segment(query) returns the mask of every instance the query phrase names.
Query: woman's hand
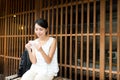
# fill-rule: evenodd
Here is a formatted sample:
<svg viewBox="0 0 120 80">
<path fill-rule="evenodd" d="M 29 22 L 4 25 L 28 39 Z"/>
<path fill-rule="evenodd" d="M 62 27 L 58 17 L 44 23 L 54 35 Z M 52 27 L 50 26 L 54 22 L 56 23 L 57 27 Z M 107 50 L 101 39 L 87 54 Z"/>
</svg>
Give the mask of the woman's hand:
<svg viewBox="0 0 120 80">
<path fill-rule="evenodd" d="M 25 46 L 25 48 L 29 51 L 27 52 L 31 52 L 31 44 L 29 43 L 28 42 Z"/>
<path fill-rule="evenodd" d="M 31 51 L 34 52 L 35 48 L 39 51 L 41 51 L 39 52 L 43 51 L 41 44 L 38 42 L 33 41 L 29 41 L 26 45 L 25 47 L 26 47 L 28 51 L 29 49 L 30 53 Z"/>
<path fill-rule="evenodd" d="M 25 47 L 29 52 L 33 52 L 31 50 L 33 45 L 33 41 L 29 41 L 25 46 Z"/>
<path fill-rule="evenodd" d="M 34 44 L 33 46 L 34 41 L 29 41 L 25 46 L 28 51 L 30 60 L 32 63 L 33 64 L 35 64 L 37 60 L 36 61 L 35 49 Z"/>
<path fill-rule="evenodd" d="M 42 48 L 42 47 L 39 42 L 36 42 L 34 45 L 34 46 L 37 50 L 41 50 Z"/>
</svg>

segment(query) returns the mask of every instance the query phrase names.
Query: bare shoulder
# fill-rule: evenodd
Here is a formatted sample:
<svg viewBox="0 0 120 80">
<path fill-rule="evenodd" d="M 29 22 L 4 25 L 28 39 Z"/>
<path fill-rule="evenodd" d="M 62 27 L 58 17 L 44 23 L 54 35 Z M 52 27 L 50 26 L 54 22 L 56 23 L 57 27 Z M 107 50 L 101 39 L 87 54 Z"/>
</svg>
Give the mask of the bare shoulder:
<svg viewBox="0 0 120 80">
<path fill-rule="evenodd" d="M 54 43 L 56 43 L 56 38 L 52 37 L 50 37 L 54 40 L 51 41 Z"/>
<path fill-rule="evenodd" d="M 35 42 L 39 40 L 38 38 L 37 38 L 32 41 L 36 41 Z"/>
</svg>

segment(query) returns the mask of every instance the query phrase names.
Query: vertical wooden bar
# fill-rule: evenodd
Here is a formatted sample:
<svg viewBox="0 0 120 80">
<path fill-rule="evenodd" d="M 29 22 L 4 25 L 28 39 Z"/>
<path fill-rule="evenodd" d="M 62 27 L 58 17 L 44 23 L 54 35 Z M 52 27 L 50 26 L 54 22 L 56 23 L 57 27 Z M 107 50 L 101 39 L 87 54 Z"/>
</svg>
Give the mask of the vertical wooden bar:
<svg viewBox="0 0 120 80">
<path fill-rule="evenodd" d="M 7 40 L 3 43 L 7 45 L 3 46 L 5 47 L 4 50 L 6 47 L 6 51 L 4 51 L 4 56 L 5 60 L 4 63 L 6 63 L 4 70 L 5 69 L 4 71 L 6 76 L 7 75 L 8 67 L 8 61 L 6 57 L 8 54 L 8 46 L 7 48 L 8 44 L 7 44 L 9 39 L 5 37 L 6 39 Z"/>
<path fill-rule="evenodd" d="M 20 18 L 19 14 L 17 18 L 16 17 L 17 21 L 16 22 L 18 23 L 16 26 L 17 28 L 17 33 L 16 34 L 18 35 L 19 33 L 19 27 L 18 29 L 19 25 L 18 24 L 19 24 L 19 16 Z M 18 40 L 19 42 L 19 37 L 17 36 L 17 49 L 18 57 L 20 57 L 19 52 L 19 44 Z M 20 9 L 19 8 L 19 10 L 20 10 Z"/>
<path fill-rule="evenodd" d="M 12 59 L 13 63 L 13 67 L 11 64 L 11 71 L 13 71 L 12 75 L 14 73 L 15 73 L 16 68 L 14 67 L 16 66 L 15 61 L 17 59 L 14 58 Z"/>
<path fill-rule="evenodd" d="M 16 40 L 16 36 L 15 36 L 14 40 L 14 57 L 16 57 L 16 43 L 17 45 Z M 16 17 L 14 17 L 14 36 L 15 34 L 16 35 Z M 17 4 L 17 2 L 14 3 Z M 16 4 L 16 6 L 17 6 L 17 5 Z"/>
<path fill-rule="evenodd" d="M 7 42 L 6 37 L 6 33 L 7 29 L 6 31 L 7 27 L 7 17 L 6 15 L 5 18 L 5 33 L 3 34 L 5 34 L 3 38 L 4 40 L 4 64 L 7 63 L 6 57 L 7 51 L 6 40 Z M 2 74 L 7 75 L 7 69 L 8 71 L 7 65 L 4 65 L 4 73 Z M 6 1 L 5 5 L 6 4 L 5 8 L 6 6 L 5 10 L 5 14 L 7 15 L 7 6 L 8 2 L 7 4 L 8 1 L 6 0 Z"/>
<path fill-rule="evenodd" d="M 110 58 L 109 65 L 109 80 L 112 80 L 112 0 L 110 0 L 110 17 L 109 15 L 110 19 L 110 23 L 109 21 L 110 27 L 110 40 L 109 45 L 110 43 L 109 50 L 109 56 L 110 54 L 109 60 Z"/>
<path fill-rule="evenodd" d="M 67 70 L 66 72 L 67 68 L 67 49 L 66 51 L 67 47 L 67 36 L 65 36 L 65 78 L 67 75 Z"/>
<path fill-rule="evenodd" d="M 11 32 L 11 28 L 12 24 L 10 23 L 12 23 L 11 16 L 9 16 L 10 21 L 9 26 L 9 34 L 7 35 L 11 35 L 12 33 Z"/>
<path fill-rule="evenodd" d="M 100 80 L 104 80 L 104 68 L 105 64 L 104 66 L 105 60 L 104 56 L 105 50 L 104 52 L 105 48 L 105 45 L 104 47 L 105 41 L 104 42 L 105 38 L 105 0 L 101 0 L 100 3 Z"/>
<path fill-rule="evenodd" d="M 53 31 L 54 25 L 54 8 L 52 6 L 52 24 L 51 29 L 52 27 L 51 34 L 52 36 L 53 34 L 54 29 Z"/>
<path fill-rule="evenodd" d="M 63 8 L 61 8 L 61 14 L 60 12 L 61 16 L 60 24 L 61 28 L 60 27 L 61 31 L 60 29 L 60 35 L 62 34 L 62 28 L 63 22 L 62 24 L 63 17 L 62 19 L 63 15 Z M 61 36 L 60 37 L 60 63 L 59 63 L 61 66 L 62 62 L 62 57 L 61 59 L 62 55 L 62 48 L 61 50 L 62 45 L 62 41 Z M 62 75 L 62 71 L 60 71 L 60 75 Z M 60 67 L 60 70 L 62 70 L 62 67 Z"/>
<path fill-rule="evenodd" d="M 17 69 L 18 64 L 17 66 L 17 60 L 16 58 L 14 62 L 15 66 L 15 69 L 14 73 L 17 73 L 18 67 Z"/>
<path fill-rule="evenodd" d="M 60 65 L 62 65 L 62 49 L 63 51 L 62 46 L 62 36 L 60 36 Z M 60 75 L 62 75 L 62 67 L 60 67 Z"/>
<path fill-rule="evenodd" d="M 29 0 L 29 3 L 28 4 L 30 5 L 26 5 L 28 6 L 28 11 L 33 10 L 29 7 L 32 6 L 30 7 L 34 6 L 30 4 L 32 2 L 32 0 Z M 27 1 L 25 2 L 27 3 Z M 33 4 L 34 4 L 34 3 L 33 2 Z"/>
<path fill-rule="evenodd" d="M 23 0 L 20 0 L 19 9 L 20 12 L 22 12 L 22 6 L 23 2 L 22 4 Z"/>
<path fill-rule="evenodd" d="M 58 33 L 58 7 L 57 5 L 56 12 L 56 37 Z"/>
<path fill-rule="evenodd" d="M 73 25 L 72 20 L 73 18 L 72 17 L 73 11 L 72 4 L 71 2 L 70 9 L 70 75 L 69 76 L 71 80 L 72 76 L 72 66 L 71 68 L 72 64 L 72 23 Z"/>
<path fill-rule="evenodd" d="M 17 35 L 17 18 L 19 16 L 16 16 L 15 23 L 15 35 Z M 17 36 L 16 36 L 15 40 L 16 38 L 15 43 L 16 41 L 15 49 L 15 56 L 19 57 L 18 56 L 18 54 L 16 54 L 17 52 Z"/>
<path fill-rule="evenodd" d="M 11 41 L 11 47 L 7 47 L 9 48 L 9 54 L 8 58 L 12 61 L 11 57 L 10 59 L 9 57 L 14 55 L 13 50 L 14 46 L 13 48 L 14 44 L 13 41 L 13 37 L 12 38 L 11 36 L 13 36 L 13 30 L 14 31 L 13 27 L 14 29 L 13 25 L 14 27 L 13 23 L 14 25 L 13 20 L 13 16 L 11 16 L 11 21 L 10 25 L 11 23 L 10 30 L 11 34 L 10 34 L 10 41 L 11 39 L 10 43 Z M 12 64 L 11 66 L 10 64 L 10 74 L 12 70 L 11 69 Z M 13 2 L 12 4 L 12 10 L 13 8 Z M 12 12 L 13 14 L 13 11 Z M 8 42 L 8 44 L 9 44 L 9 43 Z M 9 63 L 10 63 L 10 62 L 9 61 Z M 14 64 L 13 65 L 14 67 Z"/>
<path fill-rule="evenodd" d="M 34 24 L 35 20 L 34 16 L 35 18 L 34 12 L 32 12 L 28 14 L 31 16 L 27 18 L 32 19 L 27 21 L 30 23 L 28 23 L 28 27 L 29 25 L 31 29 L 31 36 L 35 38 L 36 38 L 36 36 L 33 29 L 34 29 L 35 25 Z M 40 16 L 39 15 L 39 17 L 40 17 Z M 33 39 L 33 38 L 32 37 L 32 39 Z"/>
<path fill-rule="evenodd" d="M 8 63 L 9 63 L 9 74 L 7 75 L 11 75 L 11 65 L 10 64 L 13 64 L 12 59 L 8 57 L 9 61 Z M 11 62 L 12 63 L 10 63 L 10 62 Z"/>
<path fill-rule="evenodd" d="M 72 21 L 73 17 L 72 18 L 73 14 L 73 10 L 72 3 L 71 1 L 70 10 L 70 35 L 72 35 L 72 26 L 73 28 L 72 23 L 73 25 Z"/>
<path fill-rule="evenodd" d="M 117 4 L 117 33 L 118 31 L 117 36 L 118 36 L 117 39 L 117 80 L 120 80 L 120 0 L 116 0 L 118 1 Z"/>
<path fill-rule="evenodd" d="M 92 77 L 93 75 L 93 80 L 95 80 L 95 63 L 96 63 L 95 59 L 96 53 L 95 54 L 96 50 L 96 45 L 95 47 L 96 43 L 96 39 L 95 35 L 96 31 L 96 0 L 94 0 L 93 4 L 94 2 L 93 14 L 94 14 L 93 17 L 93 73 Z"/>
<path fill-rule="evenodd" d="M 72 64 L 72 36 L 70 36 L 70 73 L 69 78 L 72 79 L 72 66 L 71 68 Z"/>
<path fill-rule="evenodd" d="M 19 14 L 16 19 L 16 22 L 17 24 L 18 23 L 17 25 L 16 23 L 16 30 L 16 35 L 18 35 L 18 30 L 19 19 Z"/>
<path fill-rule="evenodd" d="M 82 0 L 81 2 L 81 60 L 80 64 L 81 62 L 80 68 L 81 66 L 81 72 L 80 77 L 81 75 L 81 80 L 83 80 L 83 70 L 82 65 L 83 67 L 83 26 L 84 16 L 83 18 L 84 14 L 84 5 Z"/>
<path fill-rule="evenodd" d="M 39 16 L 40 16 L 41 19 L 42 17 L 42 7 L 44 3 L 43 4 L 43 0 L 37 0 L 40 1 L 38 5 L 40 4 L 40 12 L 38 14 L 34 14 L 37 15 L 35 17 L 36 20 L 37 18 L 36 17 Z M 36 2 L 37 4 L 37 1 Z M 36 5 L 36 7 L 37 7 L 37 6 Z M 37 9 L 36 8 L 36 10 L 37 10 Z M 38 8 L 38 10 L 39 10 L 39 9 Z"/>
<path fill-rule="evenodd" d="M 24 43 L 24 39 L 25 31 L 24 33 L 25 26 L 24 22 L 25 22 L 24 16 L 25 18 L 24 13 L 21 20 L 22 20 L 21 30 L 22 32 L 22 50 L 21 48 L 22 52 L 21 50 L 22 53 L 24 49 L 23 48 L 24 45 L 25 47 Z M 30 15 L 26 15 L 29 17 L 30 17 Z M 31 18 L 27 19 L 30 20 L 30 19 Z M 28 24 L 27 24 L 28 26 L 30 25 Z M 29 20 L 28 23 L 30 22 Z M 29 12 L 29 14 L 30 14 L 30 13 Z"/>
<path fill-rule="evenodd" d="M 14 1 L 14 14 L 18 13 L 17 12 L 17 8 L 18 10 L 17 5 L 17 1 Z"/>
<path fill-rule="evenodd" d="M 25 0 L 23 0 L 22 3 L 22 12 L 25 12 L 26 11 L 26 7 Z"/>
<path fill-rule="evenodd" d="M 19 6 L 18 2 L 21 3 L 18 1 L 16 1 L 16 13 L 20 12 L 19 11 Z"/>
<path fill-rule="evenodd" d="M 19 35 L 21 35 L 22 35 L 20 27 L 23 25 L 21 25 L 22 23 L 22 15 L 24 14 L 20 14 L 19 22 L 20 26 L 19 24 L 19 28 L 18 32 L 19 30 Z M 18 41 L 19 41 L 19 51 L 22 51 L 21 50 L 21 46 L 22 42 L 20 40 L 22 40 L 22 37 L 20 36 Z M 19 53 L 20 56 L 20 52 Z M 22 8 L 22 10 L 23 10 L 23 9 Z"/>
<path fill-rule="evenodd" d="M 60 29 L 60 34 L 62 34 L 63 30 L 62 32 L 63 28 L 62 30 L 63 26 L 63 7 L 61 7 L 61 15 L 60 26 L 61 24 Z M 67 18 L 67 13 L 66 16 Z M 67 8 L 67 7 L 66 6 L 66 8 Z M 67 12 L 67 11 L 66 10 L 66 12 Z M 66 18 L 66 20 L 67 20 L 67 19 Z M 67 23 L 67 22 L 66 21 L 66 23 Z M 67 34 L 67 31 L 66 32 Z"/>
<path fill-rule="evenodd" d="M 25 10 L 25 6 L 24 8 L 25 4 L 25 0 L 22 0 L 21 3 L 22 3 L 21 6 L 21 12 L 24 12 Z"/>
<path fill-rule="evenodd" d="M 8 17 L 6 17 L 6 20 L 8 24 L 6 24 L 7 28 L 6 31 L 6 35 L 10 34 L 9 30 L 11 29 L 9 29 L 10 23 L 10 18 Z"/>
<path fill-rule="evenodd" d="M 75 25 L 76 23 L 75 28 L 76 26 L 75 33 L 75 74 L 76 72 L 75 76 L 75 80 L 77 80 L 77 68 L 78 60 L 77 55 L 78 57 L 77 53 L 78 49 L 77 43 L 78 44 L 77 40 L 78 34 L 77 36 L 78 24 L 78 0 L 76 3 L 76 18 L 75 16 L 76 20 L 74 21 L 76 21 Z"/>
<path fill-rule="evenodd" d="M 15 6 L 15 2 L 12 0 L 12 7 L 11 11 L 12 9 L 12 14 L 16 13 L 15 12 L 14 8 Z"/>
<path fill-rule="evenodd" d="M 16 39 L 16 35 L 14 38 L 13 36 L 13 57 L 15 57 L 15 53 L 16 47 L 15 48 L 16 42 L 15 44 Z M 15 32 L 15 27 L 14 30 Z"/>
<path fill-rule="evenodd" d="M 46 19 L 46 10 L 45 9 L 43 10 L 44 14 L 44 19 Z"/>
<path fill-rule="evenodd" d="M 17 55 L 15 56 L 20 57 L 19 53 L 17 52 L 19 52 L 18 49 L 19 48 L 18 45 L 19 47 L 18 42 L 18 35 L 16 38 L 16 47 L 17 45 L 16 50 Z"/>
<path fill-rule="evenodd" d="M 50 16 L 52 15 L 49 15 L 50 14 L 50 10 L 49 9 L 47 15 L 48 13 L 48 28 L 50 29 Z M 48 29 L 48 33 L 49 35 L 49 31 Z"/>
<path fill-rule="evenodd" d="M 66 9 L 65 14 L 65 33 L 67 36 L 67 29 L 68 23 L 67 25 L 68 19 L 68 15 L 67 17 L 68 13 L 68 8 L 67 3 L 65 9 Z M 63 9 L 61 7 L 61 12 L 63 12 Z M 69 0 L 67 0 L 67 1 L 68 1 Z"/>
<path fill-rule="evenodd" d="M 68 15 L 68 9 L 66 5 L 65 10 L 65 35 L 67 35 L 67 26 L 68 18 L 67 13 Z M 67 69 L 66 67 L 67 63 L 67 46 L 68 48 L 67 43 L 67 36 L 65 36 L 65 70 L 68 70 Z M 63 21 L 63 15 L 62 17 L 63 13 L 63 8 L 61 8 L 61 14 L 62 12 L 61 16 L 61 27 L 62 25 L 63 23 L 62 19 Z M 67 76 L 67 72 L 65 71 L 65 78 Z M 62 27 L 61 28 L 61 32 L 62 31 Z"/>
<path fill-rule="evenodd" d="M 7 66 L 8 64 L 7 69 L 8 67 L 7 74 L 7 75 L 10 74 L 10 69 L 9 58 L 5 58 L 7 59 L 7 64 L 8 62 Z"/>
<path fill-rule="evenodd" d="M 75 22 L 76 26 L 76 27 L 75 31 L 77 37 L 78 29 L 78 0 L 76 3 L 76 24 Z"/>
<path fill-rule="evenodd" d="M 11 3 L 12 1 L 10 0 L 9 3 L 10 5 L 9 10 L 10 8 L 9 13 L 10 15 L 11 13 L 12 6 Z"/>
<path fill-rule="evenodd" d="M 89 26 L 90 22 L 89 19 L 90 15 L 89 17 L 90 13 L 90 7 L 89 0 L 88 0 L 87 5 L 87 60 L 86 64 L 87 70 L 85 71 L 87 71 L 86 75 L 87 79 L 85 80 L 89 80 L 89 68 L 88 70 L 89 66 Z"/>
</svg>

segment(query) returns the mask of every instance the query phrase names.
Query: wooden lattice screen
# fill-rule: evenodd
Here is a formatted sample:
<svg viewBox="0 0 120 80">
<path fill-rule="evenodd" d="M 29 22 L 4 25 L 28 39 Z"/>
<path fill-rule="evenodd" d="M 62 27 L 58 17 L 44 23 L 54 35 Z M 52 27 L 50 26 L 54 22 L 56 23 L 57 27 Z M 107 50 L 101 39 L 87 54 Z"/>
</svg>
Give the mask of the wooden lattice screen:
<svg viewBox="0 0 120 80">
<path fill-rule="evenodd" d="M 18 72 L 18 69 L 21 55 L 25 48 L 24 46 L 27 41 L 34 38 L 34 28 L 33 24 L 35 20 L 35 1 L 33 0 L 27 0 L 29 1 L 23 0 L 4 0 L 5 1 L 4 5 L 6 5 L 2 8 L 5 8 L 5 16 L 0 17 L 0 28 L 1 32 L 0 33 L 0 68 L 1 66 L 0 70 L 1 74 L 4 74 L 5 76 L 15 74 Z M 2 0 L 0 0 L 2 1 L 4 1 Z"/>
</svg>

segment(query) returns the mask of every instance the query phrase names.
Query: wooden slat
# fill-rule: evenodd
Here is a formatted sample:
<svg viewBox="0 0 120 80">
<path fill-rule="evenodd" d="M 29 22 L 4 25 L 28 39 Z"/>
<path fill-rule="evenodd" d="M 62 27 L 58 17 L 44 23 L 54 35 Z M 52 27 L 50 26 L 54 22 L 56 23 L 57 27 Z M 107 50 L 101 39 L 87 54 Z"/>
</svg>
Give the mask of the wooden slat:
<svg viewBox="0 0 120 80">
<path fill-rule="evenodd" d="M 72 4 L 71 2 L 70 9 L 70 17 L 69 15 L 70 19 L 70 24 L 68 23 L 70 26 L 70 48 L 69 46 L 70 50 L 70 58 L 69 56 L 70 62 L 70 68 L 69 71 L 70 69 L 69 73 L 70 71 L 69 76 L 70 80 L 72 77 L 72 67 L 71 69 L 72 61 L 72 21 L 73 17 L 72 19 L 73 14 L 72 16 L 73 12 L 72 14 L 73 11 Z"/>
<path fill-rule="evenodd" d="M 112 6 L 113 8 L 112 4 L 112 0 L 110 0 L 110 17 L 109 15 L 110 19 L 109 17 L 110 21 L 109 24 L 110 24 L 109 28 L 110 26 L 110 40 L 109 45 L 110 43 L 109 50 L 109 56 L 110 54 L 109 60 L 110 58 L 109 65 L 109 72 L 110 70 L 109 75 L 109 80 L 112 80 L 112 72 L 111 74 L 112 70 Z"/>
<path fill-rule="evenodd" d="M 76 20 L 75 25 L 76 29 L 75 30 L 75 35 L 76 33 L 75 38 L 75 73 L 77 73 L 77 68 L 78 60 L 77 56 L 79 55 L 77 54 L 78 48 L 78 44 L 77 46 L 78 42 L 77 43 L 78 39 L 77 35 L 78 31 L 77 33 L 78 27 L 78 2 L 76 2 L 76 7 L 75 5 L 76 9 L 76 15 L 75 20 L 76 18 L 75 22 Z M 77 80 L 77 76 L 79 75 L 75 74 L 75 80 Z"/>
<path fill-rule="evenodd" d="M 118 31 L 117 35 L 118 33 L 117 38 L 117 80 L 120 80 L 120 0 L 117 0 L 117 33 Z"/>
<path fill-rule="evenodd" d="M 68 23 L 67 25 L 68 20 L 67 17 L 68 19 L 67 13 L 68 15 L 68 7 L 65 7 L 65 11 L 63 11 L 63 8 L 61 8 L 61 28 L 60 32 L 62 35 L 62 29 L 63 19 L 64 19 L 62 15 L 64 14 L 62 13 L 65 12 L 65 34 L 67 34 L 67 27 Z M 67 65 L 66 67 L 67 63 L 67 47 L 68 49 L 67 42 L 67 36 L 65 36 L 65 70 L 67 70 Z M 65 71 L 65 78 L 67 75 L 67 71 Z"/>
<path fill-rule="evenodd" d="M 15 36 L 17 32 L 17 28 L 16 25 L 17 27 L 16 19 L 17 21 L 16 16 L 17 17 L 15 14 L 16 17 L 14 17 L 14 34 Z M 16 56 L 16 46 L 17 42 L 16 44 L 16 38 L 15 37 L 15 41 L 16 45 L 15 43 L 14 46 L 14 56 Z M 17 4 L 17 2 L 15 3 Z M 16 6 L 17 6 L 18 5 L 16 5 Z M 16 9 L 16 11 L 17 11 L 17 10 Z"/>
<path fill-rule="evenodd" d="M 81 66 L 80 64 L 81 70 L 80 69 L 81 73 L 80 71 L 81 80 L 83 80 L 83 68 L 82 70 L 83 62 L 83 26 L 84 16 L 83 18 L 84 15 L 83 10 L 84 12 L 84 7 L 83 2 L 82 0 L 81 7 L 81 62 L 80 60 Z"/>
<path fill-rule="evenodd" d="M 58 25 L 59 27 L 58 22 L 58 14 L 59 16 L 58 10 L 58 6 L 56 9 L 56 37 L 58 33 Z"/>
<path fill-rule="evenodd" d="M 101 0 L 100 3 L 100 80 L 104 80 L 104 62 L 105 60 L 104 55 L 105 51 L 104 53 L 105 45 L 104 47 L 105 41 L 103 40 L 105 40 L 104 36 L 105 37 L 104 31 L 105 33 L 105 11 L 104 13 L 105 9 L 105 0 Z"/>
<path fill-rule="evenodd" d="M 96 60 L 95 62 L 96 58 L 95 55 L 96 57 L 95 51 L 96 53 L 96 45 L 95 47 L 96 43 L 96 35 L 95 37 L 96 29 L 96 0 L 94 0 L 94 1 L 93 5 L 94 3 L 93 8 L 93 15 L 94 13 L 93 18 L 93 80 L 95 80 L 95 66 Z"/>
<path fill-rule="evenodd" d="M 5 48 L 7 48 L 6 43 L 7 39 L 6 41 L 6 37 L 7 25 L 7 17 L 5 17 L 5 27 L 4 25 L 5 29 L 5 31 L 4 35 L 5 33 L 4 38 L 4 63 L 7 62 L 7 61 L 5 57 L 7 53 L 7 49 Z M 4 65 L 4 73 L 6 76 L 7 73 L 7 69 L 8 71 L 7 65 Z M 5 11 L 7 15 L 7 11 L 6 10 L 8 9 L 5 10 Z M 6 3 L 4 3 L 7 4 L 7 2 L 6 0 Z M 6 9 L 7 7 L 7 5 L 6 5 Z"/>
<path fill-rule="evenodd" d="M 25 17 L 23 13 L 21 21 L 21 29 L 22 35 L 26 35 L 25 34 L 24 30 L 25 28 L 24 24 L 25 25 L 24 23 L 25 21 L 24 17 Z M 22 52 L 21 50 L 22 53 L 24 51 L 23 47 L 25 46 L 24 43 L 23 39 L 24 41 L 24 37 L 22 36 L 22 50 L 21 48 Z M 30 20 L 30 17 L 29 19 L 30 15 L 26 15 L 28 16 L 28 20 Z M 26 26 L 29 26 L 29 22 L 31 21 L 28 21 L 28 24 Z M 29 12 L 28 14 L 30 14 Z"/>
<path fill-rule="evenodd" d="M 60 37 L 60 63 L 59 63 L 61 66 L 62 62 L 62 37 Z M 62 24 L 63 16 L 63 9 L 61 7 L 61 13 L 59 14 L 61 14 L 60 27 L 61 27 L 60 30 L 60 34 L 62 34 L 62 28 L 63 22 Z M 62 71 L 60 71 L 60 75 L 62 75 Z M 62 67 L 60 67 L 60 70 L 62 70 Z"/>
<path fill-rule="evenodd" d="M 54 7 L 52 10 L 52 24 L 51 29 L 51 33 L 53 36 L 53 32 L 54 24 Z"/>
<path fill-rule="evenodd" d="M 87 54 L 87 57 L 86 62 L 87 60 L 86 65 L 87 69 L 86 72 L 87 70 L 86 75 L 87 79 L 85 80 L 89 80 L 89 69 L 88 71 L 89 65 L 89 30 L 90 18 L 90 5 L 89 0 L 88 0 L 87 7 L 87 52 L 86 50 Z"/>
<path fill-rule="evenodd" d="M 50 11 L 49 9 L 47 14 L 48 16 L 47 22 L 48 21 L 48 30 L 50 28 L 50 17 L 49 13 L 50 15 Z M 48 35 L 50 33 L 49 30 L 48 31 Z"/>
</svg>

